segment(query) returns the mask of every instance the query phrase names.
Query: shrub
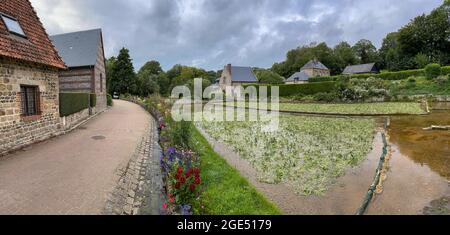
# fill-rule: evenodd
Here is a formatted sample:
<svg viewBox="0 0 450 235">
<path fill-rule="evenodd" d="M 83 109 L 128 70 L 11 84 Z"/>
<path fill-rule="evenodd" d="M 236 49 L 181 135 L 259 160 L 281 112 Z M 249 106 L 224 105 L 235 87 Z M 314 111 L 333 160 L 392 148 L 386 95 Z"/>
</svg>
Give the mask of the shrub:
<svg viewBox="0 0 450 235">
<path fill-rule="evenodd" d="M 416 78 L 414 77 L 410 77 L 409 79 L 408 77 L 408 82 L 411 83 L 416 83 Z"/>
<path fill-rule="evenodd" d="M 89 96 L 91 95 L 88 93 L 60 93 L 59 96 L 60 112 L 60 116 L 63 117 L 79 112 L 90 107 Z"/>
<path fill-rule="evenodd" d="M 97 98 L 96 94 L 92 93 L 90 95 L 90 107 L 96 107 L 97 102 Z"/>
<path fill-rule="evenodd" d="M 450 75 L 448 76 L 440 76 L 436 78 L 435 77 L 435 82 L 439 85 L 444 85 L 449 81 L 449 77 Z"/>
<path fill-rule="evenodd" d="M 107 106 L 111 106 L 109 107 L 113 106 L 113 100 L 111 95 L 109 94 L 107 94 Z"/>
<path fill-rule="evenodd" d="M 431 80 L 438 77 L 440 74 L 441 76 L 441 66 L 438 64 L 430 64 L 425 67 L 425 74 L 427 79 L 430 80 Z"/>
<path fill-rule="evenodd" d="M 190 133 L 191 133 L 192 123 L 186 121 L 182 121 L 180 122 L 173 122 L 173 126 L 170 128 L 169 133 L 170 138 L 172 146 L 178 147 L 184 149 L 188 149 L 191 142 Z"/>
<path fill-rule="evenodd" d="M 318 101 L 329 102 L 333 102 L 337 100 L 338 99 L 338 95 L 334 92 L 325 93 L 321 92 L 314 95 L 314 100 Z"/>
</svg>

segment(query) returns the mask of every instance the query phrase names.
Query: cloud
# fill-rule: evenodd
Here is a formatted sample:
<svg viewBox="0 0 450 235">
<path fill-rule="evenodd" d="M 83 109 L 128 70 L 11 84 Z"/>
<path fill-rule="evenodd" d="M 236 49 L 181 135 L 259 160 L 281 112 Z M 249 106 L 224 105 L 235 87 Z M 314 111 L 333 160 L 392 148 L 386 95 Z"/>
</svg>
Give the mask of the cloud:
<svg viewBox="0 0 450 235">
<path fill-rule="evenodd" d="M 343 40 L 353 43 L 363 38 L 373 41 L 378 47 L 387 33 L 397 30 L 416 16 L 430 11 L 441 4 L 442 0 L 407 0 L 401 1 L 381 0 L 377 1 L 367 0 L 318 0 L 314 1 L 298 0 L 172 0 L 76 0 L 31 0 L 49 34 L 55 34 L 95 28 L 103 28 L 106 56 L 114 56 L 123 47 L 129 48 L 137 69 L 147 61 L 154 59 L 160 61 L 165 70 L 176 64 L 192 65 L 211 70 L 218 70 L 228 63 L 259 67 L 269 67 L 275 62 L 284 60 L 286 52 L 291 49 L 314 42 L 326 41 L 331 47 Z"/>
</svg>

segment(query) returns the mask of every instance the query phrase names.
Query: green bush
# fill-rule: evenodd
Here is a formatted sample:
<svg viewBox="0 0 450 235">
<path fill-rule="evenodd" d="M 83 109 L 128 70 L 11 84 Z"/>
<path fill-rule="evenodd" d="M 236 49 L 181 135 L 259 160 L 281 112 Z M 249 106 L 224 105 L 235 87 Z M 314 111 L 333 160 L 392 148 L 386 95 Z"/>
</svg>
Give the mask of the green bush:
<svg viewBox="0 0 450 235">
<path fill-rule="evenodd" d="M 191 139 L 192 122 L 182 121 L 180 122 L 173 122 L 172 127 L 171 129 L 170 127 L 169 133 L 170 139 L 173 146 L 183 149 L 187 149 L 190 147 Z"/>
<path fill-rule="evenodd" d="M 88 93 L 60 93 L 59 96 L 60 112 L 60 116 L 63 117 L 79 112 L 90 107 L 89 96 L 91 95 Z"/>
<path fill-rule="evenodd" d="M 90 107 L 96 107 L 97 101 L 97 95 L 93 93 L 91 93 L 90 96 Z"/>
<path fill-rule="evenodd" d="M 431 80 L 436 78 L 441 75 L 441 66 L 438 64 L 430 64 L 425 67 L 425 75 L 428 80 Z"/>
<path fill-rule="evenodd" d="M 107 106 L 111 106 L 109 107 L 113 106 L 113 99 L 111 95 L 109 94 L 107 94 Z"/>
</svg>

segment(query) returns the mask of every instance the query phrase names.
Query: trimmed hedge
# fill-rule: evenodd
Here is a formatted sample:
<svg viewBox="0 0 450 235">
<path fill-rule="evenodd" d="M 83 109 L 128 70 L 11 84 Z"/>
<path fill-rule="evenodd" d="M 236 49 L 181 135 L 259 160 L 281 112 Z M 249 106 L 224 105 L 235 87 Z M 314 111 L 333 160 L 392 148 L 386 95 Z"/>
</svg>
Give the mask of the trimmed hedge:
<svg viewBox="0 0 450 235">
<path fill-rule="evenodd" d="M 107 94 L 107 106 L 111 106 L 109 107 L 113 106 L 113 99 L 111 95 L 109 94 Z"/>
<path fill-rule="evenodd" d="M 88 93 L 61 93 L 59 94 L 60 116 L 63 117 L 68 116 L 75 113 L 79 112 L 90 107 L 90 94 Z"/>
<path fill-rule="evenodd" d="M 97 99 L 97 95 L 93 93 L 91 93 L 90 96 L 90 107 L 96 107 Z"/>
<path fill-rule="evenodd" d="M 279 89 L 280 97 L 290 97 L 300 95 L 314 95 L 318 93 L 326 93 L 334 91 L 335 87 L 335 82 L 319 82 L 315 83 L 295 84 L 289 84 L 279 85 Z M 271 96 L 271 87 L 273 86 L 268 85 L 264 85 L 268 88 L 267 89 L 268 96 Z M 253 86 L 257 88 L 259 95 L 259 87 L 263 86 L 263 85 L 259 86 L 260 85 L 249 85 L 244 87 Z"/>
<path fill-rule="evenodd" d="M 335 81 L 339 80 L 339 78 L 347 77 L 354 78 L 367 78 L 371 77 L 380 78 L 384 80 L 401 80 L 406 79 L 412 76 L 425 76 L 425 69 L 418 69 L 414 70 L 409 70 L 394 72 L 386 72 L 378 74 L 366 74 L 344 75 L 340 75 L 325 77 L 321 77 L 311 78 L 309 81 L 314 83 L 317 82 Z M 447 67 L 441 67 L 442 75 L 445 75 L 450 74 L 450 66 L 445 66 Z"/>
</svg>

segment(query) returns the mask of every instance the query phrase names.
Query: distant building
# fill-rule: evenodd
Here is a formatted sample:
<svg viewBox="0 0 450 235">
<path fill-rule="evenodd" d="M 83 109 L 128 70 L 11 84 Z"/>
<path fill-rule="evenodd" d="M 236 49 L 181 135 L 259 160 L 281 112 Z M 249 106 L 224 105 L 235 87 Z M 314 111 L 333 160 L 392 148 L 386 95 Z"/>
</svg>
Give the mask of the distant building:
<svg viewBox="0 0 450 235">
<path fill-rule="evenodd" d="M 357 65 L 347 66 L 343 72 L 344 75 L 361 74 L 366 74 L 375 73 L 373 74 L 379 73 L 379 69 L 377 68 L 375 63 L 371 63 L 367 64 L 363 64 Z"/>
<path fill-rule="evenodd" d="M 296 73 L 287 79 L 285 83 L 288 84 L 295 84 L 308 83 L 310 77 L 305 71 L 301 71 Z"/>
<path fill-rule="evenodd" d="M 286 84 L 308 83 L 309 79 L 313 77 L 319 77 L 330 76 L 330 70 L 324 65 L 319 61 L 317 59 L 311 60 L 303 66 L 300 70 L 301 71 L 294 74 L 286 80 Z"/>
<path fill-rule="evenodd" d="M 330 76 L 331 74 L 329 69 L 319 61 L 316 59 L 310 61 L 306 64 L 300 69 L 301 73 L 303 71 L 311 77 L 321 77 Z"/>
<path fill-rule="evenodd" d="M 104 53 L 102 32 L 101 29 L 96 29 L 92 30 L 75 32 L 65 34 L 55 35 L 50 37 L 63 60 L 70 69 L 66 71 L 61 71 L 59 75 L 60 79 L 60 90 L 63 92 L 71 92 L 94 93 L 97 97 L 96 111 L 102 111 L 107 108 L 106 93 L 107 95 L 106 84 L 105 58 Z"/>
<path fill-rule="evenodd" d="M 247 67 L 233 66 L 229 64 L 225 66 L 219 83 L 221 88 L 224 89 L 228 86 L 237 86 L 245 84 L 251 84 L 258 83 L 258 80 L 251 67 Z"/>
</svg>

